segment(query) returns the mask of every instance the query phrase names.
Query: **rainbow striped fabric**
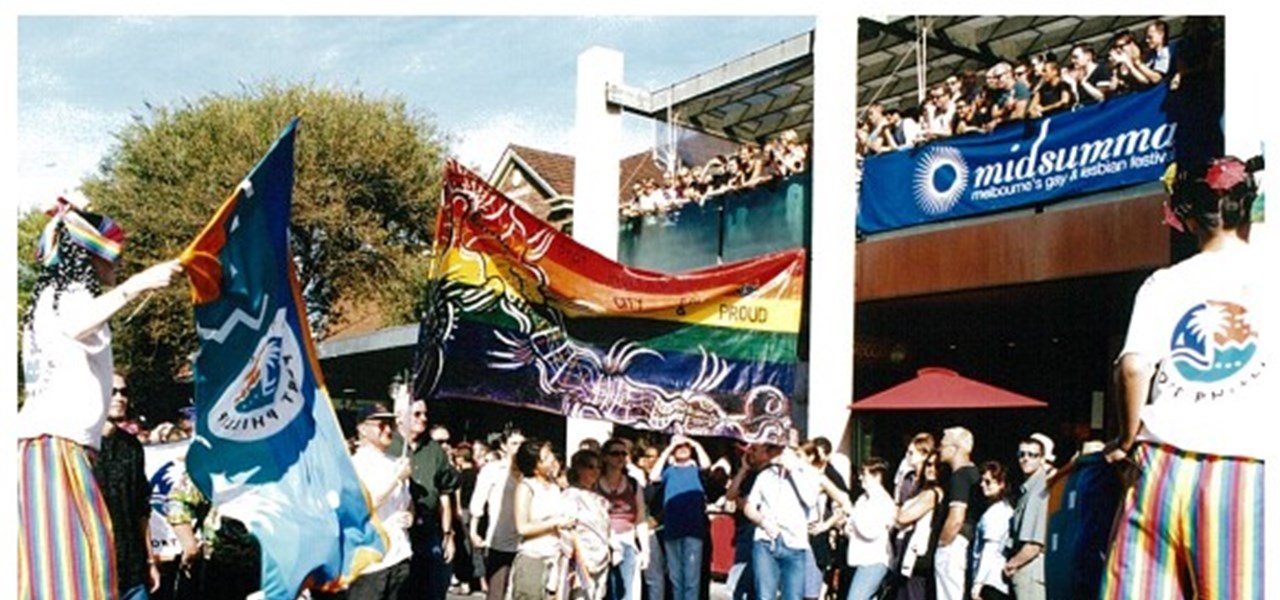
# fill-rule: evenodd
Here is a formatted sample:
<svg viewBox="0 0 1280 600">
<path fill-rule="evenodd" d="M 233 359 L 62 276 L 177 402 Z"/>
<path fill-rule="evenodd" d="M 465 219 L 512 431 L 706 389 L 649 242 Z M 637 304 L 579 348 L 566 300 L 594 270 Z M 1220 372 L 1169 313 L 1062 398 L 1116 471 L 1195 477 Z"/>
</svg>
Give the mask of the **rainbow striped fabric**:
<svg viewBox="0 0 1280 600">
<path fill-rule="evenodd" d="M 60 197 L 55 208 L 47 212 L 52 218 L 45 226 L 37 243 L 36 260 L 45 266 L 56 264 L 59 259 L 58 244 L 58 225 L 63 224 L 66 233 L 72 241 L 94 254 L 110 262 L 118 260 L 123 249 L 124 241 L 124 231 L 115 221 L 103 215 L 95 215 L 101 220 L 97 226 L 92 224 L 66 200 Z"/>
<path fill-rule="evenodd" d="M 1142 474 L 1127 492 L 1117 520 L 1099 597 L 1104 600 L 1200 598 L 1204 599 L 1261 600 L 1264 596 L 1264 462 L 1254 459 L 1226 457 L 1188 452 L 1166 445 L 1139 443 L 1134 456 Z"/>
<path fill-rule="evenodd" d="M 22 600 L 57 598 L 71 600 L 105 600 L 116 597 L 117 589 L 114 546 L 112 540 L 111 525 L 105 502 L 95 481 L 85 448 L 64 438 L 44 437 L 18 440 L 19 489 L 18 598 Z"/>
<path fill-rule="evenodd" d="M 784 441 L 788 427 L 801 314 L 805 254 L 800 248 L 724 266 L 675 275 L 635 269 L 610 261 L 531 215 L 472 173 L 451 161 L 446 168 L 446 186 L 436 230 L 436 257 L 427 315 L 422 325 L 415 383 L 418 396 L 496 401 L 580 417 L 602 419 L 642 429 L 731 437 L 752 441 Z"/>
</svg>

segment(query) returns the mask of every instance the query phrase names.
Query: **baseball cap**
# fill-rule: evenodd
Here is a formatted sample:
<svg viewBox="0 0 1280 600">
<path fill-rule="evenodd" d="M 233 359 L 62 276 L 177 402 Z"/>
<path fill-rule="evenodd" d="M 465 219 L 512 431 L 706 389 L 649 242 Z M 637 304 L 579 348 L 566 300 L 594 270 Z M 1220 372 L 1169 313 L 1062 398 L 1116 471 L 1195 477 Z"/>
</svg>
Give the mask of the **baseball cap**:
<svg viewBox="0 0 1280 600">
<path fill-rule="evenodd" d="M 369 420 L 380 419 L 394 419 L 395 415 L 382 403 L 373 403 L 361 407 L 357 413 L 356 423 L 362 423 Z"/>
</svg>

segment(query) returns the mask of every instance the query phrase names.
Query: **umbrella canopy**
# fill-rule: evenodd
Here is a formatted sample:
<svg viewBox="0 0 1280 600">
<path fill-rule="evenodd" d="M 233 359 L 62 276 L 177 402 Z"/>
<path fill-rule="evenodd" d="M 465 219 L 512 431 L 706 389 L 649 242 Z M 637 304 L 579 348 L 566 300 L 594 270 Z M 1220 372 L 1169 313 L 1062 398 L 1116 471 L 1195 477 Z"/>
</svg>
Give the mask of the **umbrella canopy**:
<svg viewBox="0 0 1280 600">
<path fill-rule="evenodd" d="M 961 376 L 953 370 L 935 367 L 927 367 L 919 370 L 916 378 L 855 402 L 849 407 L 853 410 L 936 410 L 1014 408 L 1045 408 L 1047 403 L 991 385 Z"/>
</svg>

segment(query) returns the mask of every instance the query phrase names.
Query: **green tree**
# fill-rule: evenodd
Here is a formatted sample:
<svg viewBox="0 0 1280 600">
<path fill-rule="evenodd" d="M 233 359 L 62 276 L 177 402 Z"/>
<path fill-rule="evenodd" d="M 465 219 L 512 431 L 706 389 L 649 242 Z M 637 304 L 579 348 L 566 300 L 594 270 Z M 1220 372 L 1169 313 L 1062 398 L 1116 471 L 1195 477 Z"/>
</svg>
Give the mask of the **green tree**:
<svg viewBox="0 0 1280 600">
<path fill-rule="evenodd" d="M 81 185 L 94 211 L 110 215 L 126 229 L 127 243 L 120 271 L 121 280 L 155 262 L 178 256 L 252 167 L 292 116 L 302 115 L 295 147 L 296 176 L 291 231 L 292 250 L 313 331 L 319 340 L 339 328 L 348 313 L 380 313 L 384 325 L 411 321 L 430 242 L 431 226 L 441 189 L 441 166 L 449 141 L 426 116 L 412 114 L 398 98 L 370 98 L 357 92 L 267 83 L 230 95 L 215 94 L 171 108 L 153 108 L 117 134 L 118 144 L 102 161 L 99 172 Z M 173 380 L 186 370 L 196 345 L 187 286 L 178 284 L 120 312 L 114 320 L 116 363 L 129 371 L 134 396 L 173 396 Z"/>
<path fill-rule="evenodd" d="M 17 251 L 18 263 L 18 303 L 17 307 L 18 329 L 18 348 L 20 348 L 22 318 L 30 304 L 31 297 L 38 275 L 38 270 L 34 256 L 35 244 L 49 218 L 40 210 L 31 209 L 21 214 L 18 220 L 17 237 L 18 247 Z M 23 384 L 24 378 L 21 356 L 19 352 L 18 361 L 19 407 L 25 398 L 25 393 Z"/>
</svg>

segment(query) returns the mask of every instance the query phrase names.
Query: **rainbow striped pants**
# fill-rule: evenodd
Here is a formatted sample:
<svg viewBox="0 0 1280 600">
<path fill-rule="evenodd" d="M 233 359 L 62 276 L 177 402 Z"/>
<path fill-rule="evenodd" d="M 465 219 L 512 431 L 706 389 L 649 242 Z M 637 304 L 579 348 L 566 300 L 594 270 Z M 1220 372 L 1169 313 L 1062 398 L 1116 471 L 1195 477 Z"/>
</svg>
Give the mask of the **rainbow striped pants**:
<svg viewBox="0 0 1280 600">
<path fill-rule="evenodd" d="M 1222 600 L 1261 600 L 1264 596 L 1264 563 L 1263 498 L 1264 464 L 1261 460 L 1224 457 L 1183 451 L 1168 445 L 1138 444 L 1133 455 L 1141 474 L 1127 491 L 1115 524 L 1100 593 L 1102 600 L 1172 600 L 1179 599 Z"/>
<path fill-rule="evenodd" d="M 63 438 L 44 436 L 36 439 L 19 439 L 18 444 L 19 515 L 18 520 L 18 599 L 23 600 L 103 600 L 117 598 L 115 558 L 110 521 L 105 503 L 94 478 L 86 448 Z"/>
</svg>

